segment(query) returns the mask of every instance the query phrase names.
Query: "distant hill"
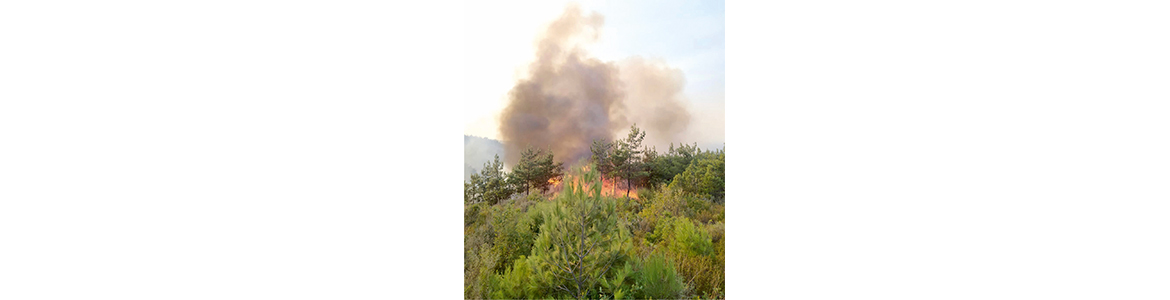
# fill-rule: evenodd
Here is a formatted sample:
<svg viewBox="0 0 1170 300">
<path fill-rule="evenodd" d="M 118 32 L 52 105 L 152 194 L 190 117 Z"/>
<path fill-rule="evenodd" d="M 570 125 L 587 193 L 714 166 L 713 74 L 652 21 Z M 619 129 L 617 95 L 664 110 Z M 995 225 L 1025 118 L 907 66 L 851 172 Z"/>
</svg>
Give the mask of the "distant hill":
<svg viewBox="0 0 1170 300">
<path fill-rule="evenodd" d="M 471 174 L 479 172 L 485 163 L 490 162 L 494 159 L 495 155 L 500 155 L 503 161 L 504 146 L 501 141 L 481 137 L 464 135 L 464 148 L 465 152 L 464 163 L 465 164 L 464 177 L 465 182 L 468 182 Z"/>
</svg>

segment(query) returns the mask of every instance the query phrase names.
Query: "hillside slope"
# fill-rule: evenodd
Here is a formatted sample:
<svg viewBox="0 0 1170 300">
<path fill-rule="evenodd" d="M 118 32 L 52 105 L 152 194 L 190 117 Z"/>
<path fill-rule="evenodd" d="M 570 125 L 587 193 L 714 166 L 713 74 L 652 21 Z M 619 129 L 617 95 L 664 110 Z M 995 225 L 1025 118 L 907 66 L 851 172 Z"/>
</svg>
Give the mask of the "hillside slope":
<svg viewBox="0 0 1170 300">
<path fill-rule="evenodd" d="M 503 158 L 504 148 L 502 142 L 495 140 L 481 137 L 464 135 L 464 163 L 465 167 L 464 172 L 464 182 L 469 181 L 471 174 L 479 171 L 485 163 L 492 161 L 495 155 L 501 155 L 501 161 Z"/>
</svg>

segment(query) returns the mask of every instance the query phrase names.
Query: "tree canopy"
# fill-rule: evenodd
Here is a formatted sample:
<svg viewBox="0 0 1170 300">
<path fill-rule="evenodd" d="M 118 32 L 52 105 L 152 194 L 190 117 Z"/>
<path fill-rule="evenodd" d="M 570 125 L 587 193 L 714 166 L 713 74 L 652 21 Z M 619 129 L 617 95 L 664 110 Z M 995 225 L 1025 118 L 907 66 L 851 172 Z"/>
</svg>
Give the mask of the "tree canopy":
<svg viewBox="0 0 1170 300">
<path fill-rule="evenodd" d="M 534 189 L 546 192 L 551 184 L 549 180 L 563 176 L 563 163 L 559 162 L 555 162 L 552 151 L 532 148 L 528 148 L 521 154 L 521 158 L 517 165 L 513 170 L 511 180 L 517 185 L 521 187 L 520 191 L 527 193 Z"/>
</svg>

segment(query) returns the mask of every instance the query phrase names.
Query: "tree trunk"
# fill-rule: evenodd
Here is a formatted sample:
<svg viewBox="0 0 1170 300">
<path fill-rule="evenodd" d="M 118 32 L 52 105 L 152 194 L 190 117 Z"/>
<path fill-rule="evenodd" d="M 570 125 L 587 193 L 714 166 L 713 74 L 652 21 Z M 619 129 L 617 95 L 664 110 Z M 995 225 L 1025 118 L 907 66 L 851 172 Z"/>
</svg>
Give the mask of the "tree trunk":
<svg viewBox="0 0 1170 300">
<path fill-rule="evenodd" d="M 630 174 L 631 175 L 627 177 L 627 190 L 626 197 L 628 200 L 629 196 L 629 193 L 632 188 L 632 182 L 633 170 L 631 165 L 631 168 L 629 172 Z"/>
<path fill-rule="evenodd" d="M 629 198 L 629 194 L 631 186 L 631 182 L 630 178 L 627 177 L 626 197 L 627 199 Z"/>
<path fill-rule="evenodd" d="M 599 166 L 597 169 L 597 171 L 601 179 L 601 183 L 600 184 L 599 189 L 604 196 L 604 190 L 605 174 Z"/>
</svg>

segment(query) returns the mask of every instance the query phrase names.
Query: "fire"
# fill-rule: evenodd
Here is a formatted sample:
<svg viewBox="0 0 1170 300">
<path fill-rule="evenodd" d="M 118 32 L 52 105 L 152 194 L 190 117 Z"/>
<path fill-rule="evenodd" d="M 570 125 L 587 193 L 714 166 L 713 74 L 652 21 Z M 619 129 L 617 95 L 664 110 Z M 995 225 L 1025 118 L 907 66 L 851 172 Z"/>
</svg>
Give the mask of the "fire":
<svg viewBox="0 0 1170 300">
<path fill-rule="evenodd" d="M 624 188 L 625 182 L 609 178 L 603 178 L 602 183 L 602 195 L 609 197 L 620 198 L 625 197 L 627 192 Z M 552 186 L 551 190 L 554 196 L 560 193 L 564 188 L 560 186 L 564 178 L 553 178 L 548 181 Z M 581 182 L 580 178 L 570 175 L 563 175 L 571 182 L 579 186 L 586 185 Z M 639 198 L 638 197 L 636 188 L 635 190 L 629 190 L 629 197 L 635 199 Z M 589 166 L 583 166 L 581 169 L 582 173 L 587 172 L 590 170 Z"/>
</svg>

